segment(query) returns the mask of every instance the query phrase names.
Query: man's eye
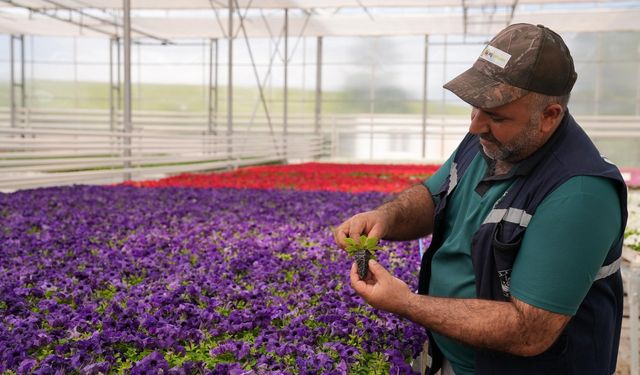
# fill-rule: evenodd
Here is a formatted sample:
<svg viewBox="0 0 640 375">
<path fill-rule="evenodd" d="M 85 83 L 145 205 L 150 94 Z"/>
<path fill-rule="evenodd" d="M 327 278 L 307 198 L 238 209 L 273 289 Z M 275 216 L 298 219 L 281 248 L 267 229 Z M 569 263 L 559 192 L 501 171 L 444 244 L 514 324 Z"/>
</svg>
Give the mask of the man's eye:
<svg viewBox="0 0 640 375">
<path fill-rule="evenodd" d="M 505 119 L 501 117 L 499 117 L 491 116 L 491 120 L 494 122 L 499 123 L 505 121 Z"/>
</svg>

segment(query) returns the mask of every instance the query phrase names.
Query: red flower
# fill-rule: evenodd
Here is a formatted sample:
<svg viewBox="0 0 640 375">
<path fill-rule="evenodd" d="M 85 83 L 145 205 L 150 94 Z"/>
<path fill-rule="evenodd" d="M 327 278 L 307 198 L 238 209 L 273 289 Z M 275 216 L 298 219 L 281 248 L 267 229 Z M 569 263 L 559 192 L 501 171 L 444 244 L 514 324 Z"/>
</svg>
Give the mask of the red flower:
<svg viewBox="0 0 640 375">
<path fill-rule="evenodd" d="M 422 182 L 438 169 L 440 165 L 407 165 L 310 163 L 303 164 L 259 166 L 242 168 L 234 171 L 218 173 L 214 172 L 203 174 L 186 173 L 154 181 L 127 182 L 126 184 L 141 187 L 185 187 L 218 188 L 222 187 L 235 188 L 282 189 L 343 191 L 356 192 L 374 191 L 385 192 L 399 192 L 412 185 Z"/>
</svg>

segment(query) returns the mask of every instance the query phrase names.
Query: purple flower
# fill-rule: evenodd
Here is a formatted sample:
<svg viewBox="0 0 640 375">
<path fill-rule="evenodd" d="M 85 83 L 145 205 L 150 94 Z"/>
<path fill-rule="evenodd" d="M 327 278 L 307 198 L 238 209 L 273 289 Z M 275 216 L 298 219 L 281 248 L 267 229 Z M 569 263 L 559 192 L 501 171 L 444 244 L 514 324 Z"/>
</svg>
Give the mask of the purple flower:
<svg viewBox="0 0 640 375">
<path fill-rule="evenodd" d="M 262 373 L 345 373 L 355 366 L 366 366 L 360 354 L 370 352 L 387 353 L 389 366 L 404 372 L 403 361 L 418 354 L 425 336 L 423 329 L 409 322 L 365 306 L 348 284 L 348 272 L 351 260 L 334 245 L 329 228 L 356 212 L 374 207 L 386 197 L 379 193 L 352 194 L 348 193 L 214 189 L 139 189 L 124 187 L 78 186 L 27 190 L 0 196 L 0 266 L 13 272 L 0 274 L 0 357 L 1 369 L 25 373 L 91 373 L 118 372 L 124 359 L 139 358 L 144 353 L 150 353 L 133 365 L 131 373 L 170 373 L 246 372 L 250 369 Z M 383 243 L 388 251 L 379 254 L 379 261 L 415 288 L 419 263 L 417 243 Z M 210 354 L 227 363 L 189 362 L 170 368 L 166 358 L 184 357 L 213 347 Z M 53 350 L 53 354 L 38 362 L 26 355 Z"/>
<path fill-rule="evenodd" d="M 84 375 L 95 375 L 104 374 L 108 372 L 110 367 L 109 363 L 104 361 L 100 362 L 99 362 L 88 365 L 83 368 L 82 367 L 81 373 Z"/>
<path fill-rule="evenodd" d="M 26 374 L 30 373 L 35 366 L 36 366 L 37 362 L 35 359 L 24 359 L 20 364 L 17 370 L 18 374 Z"/>
<path fill-rule="evenodd" d="M 157 352 L 152 352 L 141 360 L 135 363 L 131 369 L 131 375 L 156 374 L 167 374 L 169 371 L 169 366 L 163 355 Z"/>
</svg>

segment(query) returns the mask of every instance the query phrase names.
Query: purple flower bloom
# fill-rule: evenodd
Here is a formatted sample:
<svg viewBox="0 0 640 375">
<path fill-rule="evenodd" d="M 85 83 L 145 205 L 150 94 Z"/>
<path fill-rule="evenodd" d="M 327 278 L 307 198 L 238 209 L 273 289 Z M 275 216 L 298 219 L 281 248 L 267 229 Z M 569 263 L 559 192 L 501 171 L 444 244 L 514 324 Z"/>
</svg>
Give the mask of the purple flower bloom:
<svg viewBox="0 0 640 375">
<path fill-rule="evenodd" d="M 20 364 L 17 370 L 18 374 L 26 374 L 30 373 L 37 363 L 37 361 L 33 359 L 24 359 Z"/>
<path fill-rule="evenodd" d="M 404 373 L 403 361 L 418 354 L 425 336 L 422 328 L 392 315 L 366 307 L 347 282 L 351 260 L 334 245 L 329 227 L 337 224 L 351 214 L 374 207 L 386 197 L 379 193 L 352 194 L 331 192 L 274 191 L 216 189 L 137 189 L 133 188 L 76 186 L 28 190 L 0 196 L 0 267 L 11 272 L 0 273 L 0 356 L 1 370 L 29 373 L 79 372 L 89 374 L 117 372 L 123 360 L 144 357 L 132 366 L 130 373 L 208 373 L 348 373 L 353 366 L 365 366 L 362 353 L 386 353 L 389 367 Z M 415 288 L 419 263 L 417 243 L 383 243 L 388 250 L 379 254 L 379 261 Z M 180 366 L 171 360 L 210 351 L 215 360 L 186 362 Z M 54 353 L 37 362 L 28 353 Z"/>
<path fill-rule="evenodd" d="M 109 363 L 104 361 L 103 362 L 99 362 L 88 365 L 83 368 L 82 367 L 81 373 L 84 375 L 95 375 L 104 374 L 108 372 L 110 367 Z"/>
<path fill-rule="evenodd" d="M 158 374 L 167 374 L 169 371 L 169 366 L 163 355 L 157 352 L 152 352 L 134 365 L 131 369 L 131 375 Z"/>
</svg>

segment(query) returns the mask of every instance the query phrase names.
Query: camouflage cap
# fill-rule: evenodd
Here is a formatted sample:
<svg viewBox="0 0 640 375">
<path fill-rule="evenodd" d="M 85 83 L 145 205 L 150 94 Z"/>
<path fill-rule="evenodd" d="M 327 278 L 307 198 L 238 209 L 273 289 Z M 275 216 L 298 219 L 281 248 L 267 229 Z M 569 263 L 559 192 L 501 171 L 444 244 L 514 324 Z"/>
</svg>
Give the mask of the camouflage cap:
<svg viewBox="0 0 640 375">
<path fill-rule="evenodd" d="M 556 33 L 543 26 L 520 23 L 509 26 L 496 35 L 484 49 L 472 67 L 444 85 L 445 88 L 451 91 L 463 100 L 475 107 L 488 109 L 507 104 L 522 97 L 531 91 L 551 96 L 560 96 L 569 94 L 577 78 L 572 57 L 562 38 Z"/>
</svg>

